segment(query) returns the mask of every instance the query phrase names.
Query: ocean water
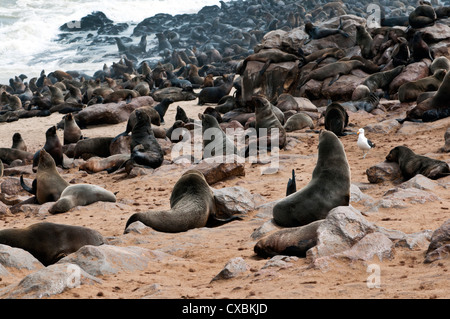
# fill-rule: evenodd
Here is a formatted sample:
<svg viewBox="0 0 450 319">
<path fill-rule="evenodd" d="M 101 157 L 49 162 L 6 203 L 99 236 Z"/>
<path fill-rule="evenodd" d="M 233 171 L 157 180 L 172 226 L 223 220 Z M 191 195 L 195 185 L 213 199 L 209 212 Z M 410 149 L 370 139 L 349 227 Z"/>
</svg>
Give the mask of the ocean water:
<svg viewBox="0 0 450 319">
<path fill-rule="evenodd" d="M 117 23 L 125 22 L 131 26 L 120 35 L 130 35 L 136 24 L 147 18 L 159 13 L 167 13 L 172 15 L 197 12 L 206 5 L 220 5 L 219 0 L 102 0 L 95 1 L 89 0 L 60 0 L 56 1 L 42 0 L 0 0 L 0 84 L 9 84 L 9 79 L 15 75 L 26 74 L 29 79 L 40 74 L 43 69 L 48 73 L 58 69 L 83 71 L 90 75 L 102 68 L 104 63 L 111 64 L 119 59 L 103 57 L 109 52 L 99 52 L 88 58 L 84 57 L 77 60 L 76 58 L 84 48 L 55 41 L 60 33 L 59 26 L 71 21 L 78 21 L 83 17 L 95 11 L 102 11 L 110 19 Z M 108 49 L 117 51 L 117 46 Z"/>
</svg>

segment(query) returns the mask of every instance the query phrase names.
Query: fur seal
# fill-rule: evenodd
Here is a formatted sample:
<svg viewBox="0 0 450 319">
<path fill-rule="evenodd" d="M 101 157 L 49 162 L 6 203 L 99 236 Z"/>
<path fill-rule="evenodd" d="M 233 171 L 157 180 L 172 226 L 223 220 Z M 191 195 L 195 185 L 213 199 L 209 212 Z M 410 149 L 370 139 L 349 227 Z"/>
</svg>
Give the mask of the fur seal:
<svg viewBox="0 0 450 319">
<path fill-rule="evenodd" d="M 229 155 L 238 153 L 237 149 L 233 141 L 232 142 L 221 128 L 217 120 L 214 116 L 207 114 L 199 114 L 199 118 L 202 122 L 203 150 L 203 158 L 208 158 L 223 155 Z"/>
<path fill-rule="evenodd" d="M 428 45 L 422 38 L 422 32 L 418 31 L 413 35 L 412 41 L 411 39 L 412 57 L 414 61 L 415 62 L 419 62 L 423 59 L 426 58 L 431 60 L 432 61 L 434 60 L 432 51 Z"/>
<path fill-rule="evenodd" d="M 317 220 L 306 225 L 285 229 L 281 229 L 259 240 L 254 247 L 254 252 L 259 256 L 265 258 L 272 257 L 276 255 L 284 255 L 302 257 L 306 257 L 306 251 L 317 244 L 317 230 L 323 220 Z"/>
<path fill-rule="evenodd" d="M 283 227 L 293 227 L 306 225 L 317 220 L 326 218 L 330 210 L 338 206 L 348 206 L 350 197 L 350 169 L 343 145 L 333 132 L 324 130 L 319 134 L 318 157 L 316 166 L 312 174 L 312 179 L 305 187 L 298 191 L 279 201 L 273 208 L 273 218 L 275 223 Z"/>
<path fill-rule="evenodd" d="M 170 105 L 171 104 L 175 101 L 174 100 L 170 98 L 164 98 L 161 102 L 157 104 L 154 108 L 158 113 L 160 117 L 160 123 L 162 124 L 166 123 L 164 121 L 164 116 L 168 109 Z"/>
<path fill-rule="evenodd" d="M 26 151 L 19 150 L 14 148 L 0 148 L 0 160 L 4 163 L 9 165 L 12 161 L 19 159 L 23 161 L 25 163 L 31 163 L 33 160 L 34 154 Z"/>
<path fill-rule="evenodd" d="M 210 87 L 206 87 L 201 90 L 198 95 L 198 105 L 203 105 L 206 103 L 218 103 L 221 98 L 229 94 L 233 86 L 234 75 L 224 75 L 224 83 L 219 86 Z"/>
<path fill-rule="evenodd" d="M 418 174 L 421 174 L 431 179 L 438 179 L 438 178 L 450 175 L 450 168 L 446 162 L 434 159 L 424 156 L 416 154 L 410 149 L 405 146 L 398 146 L 393 148 L 386 157 L 386 160 L 390 162 L 396 162 L 398 163 L 403 176 L 406 181 Z"/>
<path fill-rule="evenodd" d="M 51 155 L 44 149 L 41 149 L 39 153 L 39 159 L 36 176 L 33 182 L 32 188 L 29 187 L 24 183 L 22 175 L 20 181 L 23 188 L 30 193 L 35 195 L 38 203 L 41 204 L 58 200 L 62 191 L 70 184 L 61 177 L 56 168 L 55 162 Z"/>
<path fill-rule="evenodd" d="M 27 152 L 27 147 L 25 142 L 22 137 L 20 133 L 16 132 L 13 136 L 12 139 L 12 144 L 11 148 L 16 149 Z"/>
<path fill-rule="evenodd" d="M 83 170 L 89 173 L 96 173 L 105 170 L 108 172 L 113 172 L 117 170 L 125 164 L 130 158 L 132 154 L 115 154 L 104 158 L 96 157 L 96 156 L 89 158 L 86 162 L 81 164 L 79 168 L 81 170 Z"/>
<path fill-rule="evenodd" d="M 307 127 L 308 128 L 313 129 L 314 125 L 313 121 L 309 115 L 305 113 L 301 112 L 296 114 L 295 114 L 290 117 L 289 118 L 284 125 L 284 128 L 286 132 L 290 132 L 298 130 L 300 130 Z"/>
<path fill-rule="evenodd" d="M 0 243 L 9 246 L 23 249 L 29 252 L 45 266 L 53 264 L 62 258 L 76 251 L 83 246 L 88 245 L 98 246 L 106 243 L 106 239 L 98 232 L 92 229 L 84 227 L 44 222 L 40 222 L 21 229 L 6 229 L 0 230 Z"/>
<path fill-rule="evenodd" d="M 444 56 L 437 57 L 439 58 L 434 59 L 429 68 L 431 74 L 434 74 L 437 70 L 442 69 L 447 70 L 445 71 L 450 71 L 450 60 Z"/>
<path fill-rule="evenodd" d="M 177 110 L 175 118 L 175 121 L 177 121 L 179 120 L 185 123 L 195 122 L 194 121 L 194 120 L 189 118 L 184 110 L 184 109 L 179 106 L 177 106 Z"/>
<path fill-rule="evenodd" d="M 414 81 L 405 83 L 400 86 L 398 90 L 398 97 L 401 102 L 407 102 L 416 101 L 420 94 L 429 91 L 437 91 L 442 82 L 445 76 L 447 71 L 443 69 L 438 69 L 433 75 Z"/>
<path fill-rule="evenodd" d="M 80 140 L 76 143 L 74 150 L 74 158 L 76 159 L 81 157 L 85 160 L 91 157 L 95 156 L 102 157 L 106 157 L 110 156 L 110 145 L 114 138 L 112 137 L 96 137 L 92 138 Z"/>
<path fill-rule="evenodd" d="M 286 132 L 283 126 L 273 111 L 272 105 L 266 98 L 261 95 L 256 95 L 252 97 L 252 102 L 255 107 L 255 114 L 256 120 L 255 127 L 257 131 L 258 138 L 263 138 L 259 135 L 260 133 L 260 129 L 267 129 L 267 136 L 264 137 L 267 139 L 267 144 L 268 149 L 272 149 L 271 143 L 271 139 L 272 129 L 278 129 L 278 145 L 280 149 L 284 148 L 286 141 Z"/>
<path fill-rule="evenodd" d="M 434 25 L 436 18 L 437 20 L 436 14 L 432 6 L 427 4 L 420 4 L 414 11 L 410 13 L 408 21 L 410 26 L 415 29 L 422 28 Z"/>
<path fill-rule="evenodd" d="M 170 199 L 170 209 L 165 211 L 151 211 L 133 214 L 126 223 L 125 230 L 132 222 L 139 221 L 152 228 L 157 231 L 174 233 L 179 232 L 183 232 L 194 228 L 218 226 L 233 220 L 240 219 L 236 215 L 224 220 L 220 220 L 216 216 L 217 213 L 214 194 L 212 190 L 206 181 L 204 176 L 199 170 L 187 170 L 174 185 Z"/>
<path fill-rule="evenodd" d="M 65 145 L 73 143 L 77 143 L 79 140 L 83 138 L 83 136 L 80 128 L 76 122 L 72 113 L 69 113 L 64 116 L 64 127 L 63 140 L 63 144 Z"/>
<path fill-rule="evenodd" d="M 325 113 L 325 129 L 330 131 L 339 136 L 345 136 L 344 129 L 348 126 L 349 117 L 347 112 L 343 106 L 339 103 L 333 102 L 327 106 Z"/>
<path fill-rule="evenodd" d="M 319 81 L 323 81 L 328 78 L 332 77 L 328 85 L 332 85 L 336 81 L 338 80 L 341 75 L 345 75 L 349 73 L 354 69 L 363 67 L 364 63 L 360 61 L 356 60 L 350 60 L 348 61 L 341 61 L 330 63 L 312 71 L 306 76 L 305 80 L 301 81 L 300 86 L 304 84 L 308 81 L 312 79 Z"/>
<path fill-rule="evenodd" d="M 161 118 L 159 112 L 151 106 L 144 106 L 136 109 L 132 111 L 127 121 L 127 123 L 125 131 L 114 138 L 112 142 L 116 141 L 119 137 L 128 135 L 132 130 L 135 124 L 137 123 L 136 112 L 138 110 L 144 111 L 148 116 L 150 120 L 150 123 L 154 125 L 159 126 L 161 125 Z"/>
<path fill-rule="evenodd" d="M 264 65 L 260 71 L 259 75 L 263 75 L 269 66 L 274 63 L 289 62 L 294 62 L 300 60 L 299 56 L 285 52 L 279 49 L 273 48 L 269 49 L 264 49 L 252 54 L 245 58 L 243 62 L 239 67 L 235 73 L 242 75 L 245 69 L 248 62 L 251 61 L 256 61 L 264 63 Z"/>
<path fill-rule="evenodd" d="M 107 95 L 104 99 L 104 104 L 113 102 L 118 103 L 118 102 L 126 100 L 127 103 L 131 102 L 131 99 L 139 96 L 139 94 L 137 91 L 128 89 L 119 89 Z"/>
<path fill-rule="evenodd" d="M 72 208 L 76 206 L 85 206 L 99 201 L 110 202 L 116 202 L 116 196 L 111 192 L 97 185 L 85 184 L 77 184 L 73 185 L 70 185 L 63 190 L 60 197 L 54 205 L 49 209 L 49 213 L 54 214 L 63 213 L 68 211 Z"/>
<path fill-rule="evenodd" d="M 132 130 L 130 148 L 131 154 L 130 161 L 136 164 L 154 168 L 160 167 L 164 159 L 164 152 L 156 139 L 152 129 L 148 114 L 144 111 L 137 109 L 136 112 L 136 119 L 137 121 Z"/>
<path fill-rule="evenodd" d="M 56 132 L 57 130 L 56 126 L 52 126 L 45 132 L 46 140 L 43 149 L 45 149 L 47 153 L 51 155 L 55 162 L 57 166 L 61 166 L 61 167 L 65 168 L 63 161 L 64 161 L 63 152 L 63 148 L 58 136 Z M 33 167 L 36 167 L 38 164 L 40 149 L 35 154 L 33 160 Z"/>
<path fill-rule="evenodd" d="M 368 32 L 364 26 L 360 25 L 356 25 L 356 42 L 360 48 L 362 57 L 366 59 L 370 59 L 374 57 L 374 55 L 372 49 L 373 39 L 369 32 Z"/>
<path fill-rule="evenodd" d="M 389 71 L 378 72 L 370 75 L 363 81 L 362 85 L 364 85 L 368 87 L 371 92 L 375 92 L 378 88 L 385 90 L 396 76 L 397 76 L 402 72 L 405 67 L 404 65 L 400 65 Z"/>
<path fill-rule="evenodd" d="M 297 191 L 296 184 L 295 173 L 295 169 L 292 169 L 292 177 L 288 180 L 286 192 L 286 196 L 288 196 L 296 192 Z"/>
<path fill-rule="evenodd" d="M 309 35 L 309 39 L 304 43 L 306 44 L 312 40 L 313 39 L 320 39 L 331 35 L 340 34 L 346 38 L 348 38 L 349 34 L 342 30 L 343 25 L 342 23 L 342 19 L 340 19 L 339 27 L 336 29 L 320 28 L 316 26 L 315 26 L 310 22 L 306 22 L 304 28 L 305 32 Z"/>
</svg>

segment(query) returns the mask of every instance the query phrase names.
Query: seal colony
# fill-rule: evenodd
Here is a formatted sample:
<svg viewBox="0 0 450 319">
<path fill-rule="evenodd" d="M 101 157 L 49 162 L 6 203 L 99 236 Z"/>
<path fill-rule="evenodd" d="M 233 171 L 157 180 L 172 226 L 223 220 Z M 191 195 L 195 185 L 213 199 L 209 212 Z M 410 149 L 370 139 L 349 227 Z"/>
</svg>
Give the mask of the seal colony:
<svg viewBox="0 0 450 319">
<path fill-rule="evenodd" d="M 298 15 L 288 22 L 284 18 L 251 26 L 252 32 L 246 32 L 245 22 L 232 26 L 219 17 L 212 19 L 218 12 L 246 13 L 247 17 L 270 12 L 279 18 L 280 5 L 270 2 L 238 1 L 202 9 L 202 27 L 193 25 L 174 34 L 160 33 L 158 40 L 162 59 L 157 62 L 146 61 L 145 33 L 158 29 L 162 24 L 175 25 L 170 15 L 154 17 L 137 26 L 135 36 L 139 36 L 139 46 L 127 45 L 119 41 L 120 61 L 104 67 L 93 75 L 57 70 L 28 81 L 17 76 L 1 88 L 2 120 L 6 124 L 26 116 L 58 113 L 64 116 L 64 144 L 59 141 L 56 123 L 47 130 L 46 143 L 35 153 L 36 175 L 30 188 L 23 175 L 34 176 L 28 170 L 21 171 L 21 188 L 34 195 L 38 206 L 51 202 L 46 218 L 73 217 L 72 207 L 88 205 L 97 201 L 116 202 L 130 208 L 120 227 L 126 233 L 116 237 L 126 240 L 131 232 L 139 232 L 139 222 L 158 232 L 180 233 L 202 227 L 221 227 L 227 232 L 238 223 L 248 223 L 247 216 L 228 215 L 221 220 L 214 191 L 196 165 L 180 166 L 167 156 L 174 146 L 200 126 L 188 116 L 200 118 L 202 132 L 212 127 L 220 132 L 221 151 L 228 148 L 237 153 L 236 145 L 227 136 L 225 128 L 278 129 L 281 158 L 290 164 L 280 166 L 279 175 L 290 176 L 286 188 L 285 179 L 279 189 L 277 179 L 262 173 L 257 179 L 264 184 L 271 199 L 279 199 L 270 214 L 277 226 L 288 228 L 261 239 L 254 247 L 254 253 L 265 258 L 280 254 L 304 257 L 307 250 L 315 246 L 317 229 L 333 208 L 350 204 L 351 174 L 348 153 L 355 155 L 356 144 L 353 135 L 361 120 L 378 119 L 390 115 L 386 100 L 407 97 L 411 104 L 419 103 L 419 90 L 431 94 L 432 107 L 439 107 L 439 119 L 444 118 L 448 84 L 448 60 L 430 40 L 436 33 L 424 30 L 422 41 L 428 41 L 435 59 L 402 57 L 414 35 L 403 27 L 366 28 L 365 13 L 358 5 L 348 4 L 348 13 L 340 3 L 332 4 L 340 16 L 332 16 L 328 8 L 315 1 L 307 1 L 303 6 L 286 1 L 283 11 L 289 8 Z M 37 224 L 22 232 L 0 229 L 6 244 L 35 252 L 34 242 L 42 233 L 72 247 L 66 251 L 57 244 L 45 244 L 41 259 L 48 265 L 85 244 L 100 245 L 105 241 L 87 231 L 75 231 L 74 240 L 59 239 L 51 226 Z M 13 167 L 31 165 L 34 150 L 21 135 L 14 135 L 12 148 L 0 148 L 0 158 L 5 167 L 2 171 L 12 175 Z M 411 165 L 434 164 L 433 168 L 420 171 L 435 179 L 448 175 L 448 165 L 415 157 L 398 145 L 385 159 L 396 161 L 406 160 L 409 164 L 401 170 L 405 176 L 417 172 Z M 110 124 L 105 120 L 117 106 L 120 123 L 126 123 L 126 130 L 120 135 L 89 137 L 91 122 L 84 122 L 76 115 L 104 108 L 96 117 L 95 125 Z M 301 32 L 306 25 L 319 26 L 311 34 L 303 33 L 299 42 L 280 41 L 280 47 L 274 48 L 271 35 L 281 36 L 290 31 Z M 161 204 L 151 196 L 167 190 L 171 191 L 168 210 L 155 208 Z M 408 65 L 421 62 L 427 66 L 418 79 L 402 78 L 412 72 Z M 120 190 L 114 193 L 102 186 L 84 183 L 88 178 L 101 181 Z M 248 88 L 250 68 L 258 77 L 258 84 Z M 177 181 L 160 183 L 160 176 L 170 177 L 177 168 Z M 169 106 L 181 100 L 194 100 L 192 107 Z M 315 168 L 308 173 L 302 166 L 316 156 Z M 212 36 L 213 31 L 236 36 L 233 40 Z M 188 28 L 195 46 L 189 47 L 184 30 Z M 237 180 L 245 186 L 248 176 L 228 179 L 231 184 Z M 280 95 L 288 95 L 293 98 L 282 106 Z M 428 9 L 411 17 L 413 23 L 421 23 L 419 16 Z M 298 175 L 313 173 L 308 183 Z M 202 137 L 202 145 L 206 148 L 212 142 Z M 201 77 L 213 80 L 202 86 Z M 342 48 L 326 47 L 331 44 L 342 44 Z M 176 129 L 184 129 L 180 135 L 172 134 Z M 317 6 L 319 10 L 313 15 L 309 10 Z M 371 153 L 376 157 L 380 142 L 377 146 Z M 28 86 L 32 96 L 23 95 Z M 431 27 L 441 19 L 436 16 Z M 154 184 L 143 186 L 148 179 Z M 209 104 L 202 115 L 203 104 Z M 171 118 L 175 107 L 178 115 Z M 291 161 L 292 154 L 301 156 Z M 395 107 L 407 109 L 399 103 Z M 121 187 L 127 195 L 121 195 Z M 394 133 L 390 138 L 397 141 Z"/>
</svg>

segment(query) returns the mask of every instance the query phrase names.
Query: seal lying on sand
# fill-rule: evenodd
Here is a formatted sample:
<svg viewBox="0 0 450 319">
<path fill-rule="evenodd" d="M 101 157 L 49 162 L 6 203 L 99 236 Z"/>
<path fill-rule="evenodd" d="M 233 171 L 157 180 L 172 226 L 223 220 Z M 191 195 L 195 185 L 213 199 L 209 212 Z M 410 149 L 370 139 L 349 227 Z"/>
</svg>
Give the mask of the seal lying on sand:
<svg viewBox="0 0 450 319">
<path fill-rule="evenodd" d="M 214 195 L 204 176 L 200 171 L 194 170 L 187 170 L 181 177 L 174 186 L 172 192 L 170 199 L 170 210 L 164 211 L 151 211 L 133 214 L 127 221 L 125 229 L 133 222 L 139 221 L 152 228 L 158 231 L 175 233 L 182 232 L 195 228 L 217 226 L 240 218 L 236 215 L 224 220 L 217 219 L 216 214 L 216 208 Z"/>
<path fill-rule="evenodd" d="M 390 162 L 396 162 L 399 164 L 403 177 L 408 180 L 418 174 L 421 174 L 431 179 L 438 179 L 438 178 L 450 175 L 450 170 L 449 166 L 446 162 L 434 159 L 424 156 L 415 154 L 412 150 L 405 146 L 398 146 L 393 148 L 386 157 L 386 160 Z"/>
<path fill-rule="evenodd" d="M 275 223 L 284 227 L 293 227 L 306 225 L 317 220 L 326 218 L 330 210 L 338 206 L 348 206 L 350 197 L 350 170 L 344 148 L 338 137 L 333 132 L 327 131 L 322 131 L 319 136 L 318 154 L 318 158 L 316 166 L 312 174 L 312 179 L 305 187 L 281 200 L 273 207 L 273 218 Z"/>
<path fill-rule="evenodd" d="M 84 227 L 44 222 L 40 222 L 22 229 L 8 229 L 0 230 L 0 244 L 23 249 L 29 252 L 45 266 L 53 264 L 62 258 L 76 251 L 80 248 L 86 245 L 91 245 L 98 246 L 106 243 L 106 241 L 100 233 L 92 229 Z"/>
</svg>

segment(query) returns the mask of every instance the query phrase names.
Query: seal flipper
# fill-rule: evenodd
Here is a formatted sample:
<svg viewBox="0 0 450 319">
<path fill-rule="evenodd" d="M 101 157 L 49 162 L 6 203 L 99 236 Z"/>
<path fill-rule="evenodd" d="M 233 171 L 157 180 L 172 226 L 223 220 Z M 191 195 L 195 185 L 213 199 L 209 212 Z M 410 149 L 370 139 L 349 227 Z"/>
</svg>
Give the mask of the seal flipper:
<svg viewBox="0 0 450 319">
<path fill-rule="evenodd" d="M 259 72 L 259 75 L 262 76 L 268 68 L 272 62 L 270 59 L 266 61 L 262 68 Z"/>
<path fill-rule="evenodd" d="M 37 182 L 35 178 L 33 181 L 31 189 L 28 185 L 26 185 L 23 179 L 23 175 L 21 175 L 20 178 L 20 183 L 23 189 L 33 195 L 36 195 L 36 191 L 37 187 L 36 188 Z"/>
<path fill-rule="evenodd" d="M 286 193 L 286 196 L 288 196 L 296 192 L 297 188 L 296 190 L 295 170 L 293 168 L 292 170 L 292 179 L 291 177 L 288 181 Z"/>
<path fill-rule="evenodd" d="M 242 217 L 235 215 L 225 219 L 221 219 L 217 218 L 214 214 L 210 214 L 208 220 L 206 224 L 206 227 L 211 228 L 217 227 L 225 224 L 232 221 L 237 220 L 242 220 Z"/>
</svg>

